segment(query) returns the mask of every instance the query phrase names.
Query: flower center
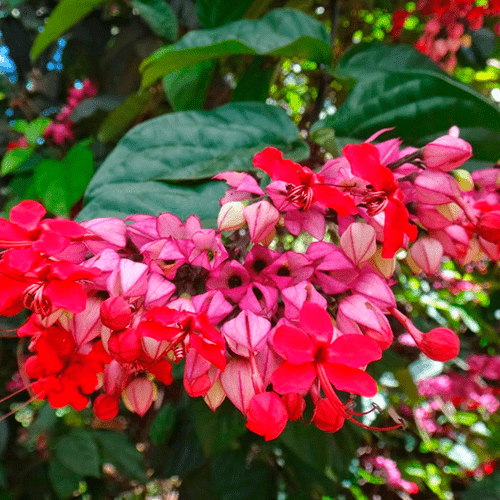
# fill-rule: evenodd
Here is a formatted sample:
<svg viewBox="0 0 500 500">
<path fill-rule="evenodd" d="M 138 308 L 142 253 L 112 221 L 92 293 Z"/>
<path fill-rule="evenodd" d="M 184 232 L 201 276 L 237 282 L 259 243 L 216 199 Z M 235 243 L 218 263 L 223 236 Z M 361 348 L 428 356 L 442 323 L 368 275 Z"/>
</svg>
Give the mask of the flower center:
<svg viewBox="0 0 500 500">
<path fill-rule="evenodd" d="M 305 211 L 309 210 L 313 202 L 313 191 L 310 187 L 303 185 L 294 186 L 291 184 L 286 185 L 287 193 L 286 200 L 292 203 L 302 210 Z"/>
<path fill-rule="evenodd" d="M 387 194 L 383 191 L 376 191 L 372 190 L 367 192 L 363 198 L 363 201 L 366 205 L 369 216 L 374 216 L 381 212 L 386 208 L 388 201 Z"/>
<path fill-rule="evenodd" d="M 50 315 L 53 309 L 52 303 L 49 298 L 43 295 L 44 285 L 43 283 L 35 283 L 27 287 L 23 295 L 23 304 L 25 308 L 31 309 L 34 313 L 39 315 L 42 317 L 46 317 Z"/>
</svg>

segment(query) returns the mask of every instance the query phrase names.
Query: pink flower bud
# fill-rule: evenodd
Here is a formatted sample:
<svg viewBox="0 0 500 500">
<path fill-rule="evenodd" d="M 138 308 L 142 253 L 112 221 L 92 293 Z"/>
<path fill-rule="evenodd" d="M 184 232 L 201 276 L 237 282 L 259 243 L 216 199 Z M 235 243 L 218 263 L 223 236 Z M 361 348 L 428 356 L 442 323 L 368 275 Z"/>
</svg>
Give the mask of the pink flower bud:
<svg viewBox="0 0 500 500">
<path fill-rule="evenodd" d="M 446 204 L 461 196 L 461 190 L 457 181 L 450 175 L 438 170 L 425 170 L 415 179 L 414 183 L 418 196 L 419 202 L 434 205 L 441 205 Z"/>
<path fill-rule="evenodd" d="M 437 271 L 440 265 L 443 254 L 443 247 L 439 241 L 433 238 L 423 237 L 425 238 L 419 238 L 413 245 L 410 250 L 410 254 L 413 260 L 426 274 L 431 275 Z"/>
<path fill-rule="evenodd" d="M 319 399 L 316 404 L 312 420 L 319 429 L 329 433 L 337 432 L 344 425 L 345 419 L 339 411 L 332 405 L 328 399 Z"/>
<path fill-rule="evenodd" d="M 355 265 L 358 265 L 370 259 L 376 251 L 376 233 L 374 228 L 367 224 L 357 222 L 349 225 L 340 238 L 340 245 L 345 254 L 350 258 Z"/>
<path fill-rule="evenodd" d="M 423 152 L 424 160 L 428 168 L 440 170 L 446 172 L 450 171 L 460 166 L 472 156 L 472 148 L 470 144 L 462 139 L 450 135 L 446 135 L 439 138 L 426 145 Z"/>
<path fill-rule="evenodd" d="M 138 414 L 143 417 L 157 397 L 157 390 L 155 384 L 147 378 L 140 377 L 133 380 L 128 385 L 123 392 L 122 397 L 126 407 L 131 411 Z"/>
<path fill-rule="evenodd" d="M 251 240 L 255 245 L 265 240 L 273 231 L 275 226 L 279 219 L 280 215 L 279 211 L 271 204 L 264 200 L 248 206 L 244 210 L 244 216 L 248 224 Z"/>
<path fill-rule="evenodd" d="M 246 223 L 244 212 L 245 205 L 239 201 L 234 201 L 226 203 L 222 206 L 218 215 L 217 226 L 218 232 L 231 231 L 237 230 L 243 227 Z"/>
<path fill-rule="evenodd" d="M 477 234 L 485 240 L 492 243 L 500 243 L 500 211 L 492 211 L 483 214 L 480 218 L 478 223 L 476 229 Z"/>
<path fill-rule="evenodd" d="M 417 340 L 417 345 L 425 355 L 434 360 L 443 362 L 448 361 L 454 358 L 459 354 L 460 344 L 458 337 L 455 332 L 447 328 L 442 327 L 438 327 L 427 333 L 424 333 L 419 343 Z"/>
<path fill-rule="evenodd" d="M 127 327 L 131 319 L 131 309 L 127 301 L 121 297 L 110 297 L 101 304 L 100 311 L 101 320 L 103 325 L 115 331 L 122 330 Z"/>
<path fill-rule="evenodd" d="M 288 418 L 287 412 L 283 403 L 278 395 L 272 392 L 264 392 L 254 396 L 250 402 L 247 417 L 247 426 L 251 431 L 264 437 L 268 441 L 274 439 L 279 436 L 286 426 Z"/>
</svg>

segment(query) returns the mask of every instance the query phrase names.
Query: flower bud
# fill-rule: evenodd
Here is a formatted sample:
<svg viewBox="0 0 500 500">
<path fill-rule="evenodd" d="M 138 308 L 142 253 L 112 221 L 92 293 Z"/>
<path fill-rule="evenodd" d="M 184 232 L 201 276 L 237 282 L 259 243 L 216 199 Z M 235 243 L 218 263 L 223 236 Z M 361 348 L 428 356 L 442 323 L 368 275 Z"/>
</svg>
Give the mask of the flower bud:
<svg viewBox="0 0 500 500">
<path fill-rule="evenodd" d="M 438 327 L 427 333 L 424 333 L 421 340 L 417 344 L 418 346 L 425 355 L 431 359 L 438 361 L 448 361 L 454 358 L 459 354 L 460 344 L 458 337 L 455 332 L 447 328 L 442 327 Z"/>
<path fill-rule="evenodd" d="M 204 401 L 211 410 L 214 411 L 220 406 L 226 397 L 226 394 L 219 380 L 217 380 L 214 384 L 209 390 L 203 397 Z"/>
<path fill-rule="evenodd" d="M 273 392 L 264 392 L 254 396 L 249 403 L 249 408 L 247 414 L 247 428 L 253 432 L 264 437 L 266 441 L 272 440 L 279 436 L 286 426 L 288 419 L 287 412 L 283 403 L 279 396 Z"/>
<path fill-rule="evenodd" d="M 118 296 L 119 297 L 111 297 L 107 299 L 101 304 L 100 315 L 103 325 L 114 331 L 122 330 L 127 327 L 131 319 L 131 309 L 127 301 L 123 298 Z"/>
<path fill-rule="evenodd" d="M 315 425 L 321 430 L 332 433 L 338 431 L 344 425 L 345 419 L 338 409 L 335 409 L 328 399 L 319 399 L 316 404 L 312 420 Z"/>
<path fill-rule="evenodd" d="M 370 264 L 378 274 L 387 279 L 391 278 L 395 270 L 396 261 L 395 257 L 388 259 L 382 257 L 382 248 L 377 246 L 377 250 L 371 258 L 369 262 Z"/>
<path fill-rule="evenodd" d="M 224 204 L 221 208 L 218 215 L 217 226 L 218 232 L 231 231 L 237 230 L 243 227 L 246 223 L 244 212 L 245 205 L 239 201 L 233 201 Z"/>
<path fill-rule="evenodd" d="M 463 192 L 469 192 L 474 190 L 474 182 L 470 173 L 463 169 L 458 169 L 451 173 L 459 184 L 460 187 Z"/>
<path fill-rule="evenodd" d="M 461 190 L 457 181 L 450 175 L 438 170 L 426 170 L 416 177 L 414 184 L 420 202 L 435 205 L 441 205 L 446 204 L 461 196 Z"/>
<path fill-rule="evenodd" d="M 304 398 L 301 394 L 290 393 L 286 394 L 282 397 L 282 401 L 284 404 L 290 421 L 295 421 L 299 419 L 302 415 L 305 409 L 306 405 Z"/>
<path fill-rule="evenodd" d="M 443 247 L 438 240 L 431 238 L 424 237 L 418 239 L 412 246 L 410 250 L 410 254 L 413 260 L 426 274 L 431 275 L 435 273 L 440 266 L 443 253 Z"/>
<path fill-rule="evenodd" d="M 446 135 L 435 140 L 425 146 L 423 152 L 424 160 L 428 168 L 440 170 L 446 172 L 453 170 L 460 166 L 472 156 L 472 148 L 470 144 L 462 139 L 450 135 Z"/>
<path fill-rule="evenodd" d="M 376 233 L 373 227 L 365 223 L 356 222 L 349 225 L 340 238 L 340 245 L 345 254 L 350 258 L 355 265 L 358 265 L 370 259 L 376 253 Z"/>
<path fill-rule="evenodd" d="M 131 381 L 125 389 L 122 395 L 122 397 L 126 407 L 131 411 L 138 414 L 143 417 L 157 397 L 157 390 L 155 384 L 147 378 L 140 377 Z"/>
<path fill-rule="evenodd" d="M 492 243 L 496 243 L 500 242 L 500 211 L 492 211 L 483 214 L 480 218 L 478 223 L 476 229 L 477 234 L 485 240 Z"/>
<path fill-rule="evenodd" d="M 119 411 L 119 398 L 113 395 L 109 394 L 100 394 L 95 400 L 93 404 L 93 411 L 96 417 L 101 420 L 108 420 L 113 418 L 117 416 Z"/>
<path fill-rule="evenodd" d="M 277 222 L 278 222 L 280 215 L 279 211 L 270 203 L 264 200 L 248 206 L 244 210 L 244 216 L 248 224 L 251 240 L 255 245 L 265 240 L 273 231 Z"/>
</svg>

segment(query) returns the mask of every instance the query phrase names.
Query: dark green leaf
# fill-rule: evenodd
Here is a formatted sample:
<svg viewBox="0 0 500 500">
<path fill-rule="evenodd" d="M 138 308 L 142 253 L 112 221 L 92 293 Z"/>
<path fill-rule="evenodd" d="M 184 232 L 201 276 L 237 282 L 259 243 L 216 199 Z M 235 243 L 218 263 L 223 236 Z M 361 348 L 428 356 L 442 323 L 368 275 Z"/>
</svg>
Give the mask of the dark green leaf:
<svg viewBox="0 0 500 500">
<path fill-rule="evenodd" d="M 166 403 L 157 414 L 154 419 L 149 432 L 149 436 L 152 443 L 156 445 L 159 445 L 167 440 L 172 432 L 175 421 L 176 407 L 169 403 Z"/>
<path fill-rule="evenodd" d="M 9 427 L 6 421 L 2 420 L 1 422 L 0 420 L 0 454 L 1 456 L 4 452 L 8 444 L 9 440 Z M 0 416 L 4 415 L 0 412 Z"/>
<path fill-rule="evenodd" d="M 132 4 L 134 8 L 138 10 L 139 14 L 150 27 L 155 34 L 172 42 L 177 41 L 178 29 L 177 17 L 165 0 L 133 0 Z"/>
<path fill-rule="evenodd" d="M 109 216 L 125 216 L 134 213 L 146 213 L 157 214 L 168 210 L 183 219 L 194 213 L 207 223 L 214 223 L 219 210 L 219 200 L 226 188 L 224 183 L 209 180 L 214 175 L 225 170 L 247 170 L 251 168 L 253 154 L 269 145 L 280 148 L 289 157 L 299 160 L 307 156 L 308 151 L 298 137 L 298 130 L 282 109 L 260 103 L 234 103 L 209 111 L 191 111 L 168 114 L 141 124 L 129 131 L 118 144 L 99 169 L 89 185 L 85 198 L 86 205 L 78 216 L 79 220 Z"/>
<path fill-rule="evenodd" d="M 103 459 L 113 464 L 121 471 L 136 479 L 143 481 L 147 481 L 147 476 L 144 469 L 143 458 L 141 454 L 135 447 L 133 443 L 129 440 L 125 434 L 113 431 L 99 431 L 92 432 L 92 436 L 102 449 Z"/>
<path fill-rule="evenodd" d="M 49 479 L 53 488 L 57 495 L 62 500 L 73 496 L 73 493 L 78 490 L 79 483 L 83 478 L 65 466 L 56 458 L 52 458 L 49 462 L 48 473 Z"/>
<path fill-rule="evenodd" d="M 2 159 L 1 164 L 1 174 L 6 175 L 12 173 L 18 167 L 24 163 L 33 153 L 33 148 L 17 148 L 6 152 Z"/>
<path fill-rule="evenodd" d="M 210 473 L 210 468 L 208 462 L 202 466 L 190 472 L 183 480 L 179 491 L 180 497 L 184 500 L 219 500 L 219 497 L 212 491 Z"/>
<path fill-rule="evenodd" d="M 82 103 L 75 108 L 70 117 L 71 121 L 75 123 L 90 117 L 99 110 L 107 111 L 109 112 L 114 110 L 123 102 L 123 98 L 118 96 L 104 95 L 101 95 L 83 100 Z"/>
<path fill-rule="evenodd" d="M 492 474 L 484 478 L 479 482 L 473 482 L 467 491 L 462 496 L 462 500 L 498 500 L 500 497 L 500 469 L 497 468 Z"/>
<path fill-rule="evenodd" d="M 93 174 L 93 156 L 91 151 L 86 144 L 81 143 L 70 150 L 63 161 L 48 159 L 43 161 L 36 167 L 33 182 L 35 184 L 39 197 L 44 204 L 46 208 L 56 215 L 69 216 L 71 208 L 82 196 Z"/>
<path fill-rule="evenodd" d="M 233 54 L 252 54 L 297 57 L 327 63 L 330 59 L 329 37 L 322 24 L 298 10 L 288 9 L 275 9 L 259 20 L 241 20 L 221 27 L 208 30 L 197 30 L 190 32 L 175 44 L 161 48 L 142 62 L 140 69 L 143 74 L 142 86 L 147 87 L 154 84 L 156 80 L 177 69 L 199 63 L 199 62 Z"/>
<path fill-rule="evenodd" d="M 259 101 L 264 102 L 269 96 L 269 90 L 271 79 L 274 73 L 275 68 L 275 64 L 268 64 L 269 57 L 264 56 L 255 56 L 252 62 L 239 79 L 238 84 L 233 93 L 232 100 L 236 102 L 251 101 Z"/>
<path fill-rule="evenodd" d="M 352 77 L 358 80 L 345 102 L 334 115 L 313 125 L 312 132 L 327 127 L 333 128 L 337 136 L 347 136 L 364 139 L 382 128 L 395 127 L 394 131 L 384 134 L 384 138 L 399 137 L 411 144 L 417 146 L 433 138 L 446 134 L 448 129 L 454 125 L 465 128 L 460 136 L 472 143 L 475 159 L 496 161 L 499 152 L 482 135 L 486 130 L 497 137 L 500 126 L 500 108 L 471 87 L 460 82 L 441 70 L 437 65 L 411 47 L 403 45 L 387 46 L 376 43 L 360 45 L 346 52 L 337 69 L 337 76 Z"/>
<path fill-rule="evenodd" d="M 61 0 L 52 12 L 44 26 L 44 31 L 39 33 L 31 49 L 30 55 L 32 60 L 36 60 L 41 53 L 53 42 L 95 8 L 101 4 L 104 0 Z"/>
<path fill-rule="evenodd" d="M 55 455 L 63 465 L 78 475 L 83 476 L 100 477 L 101 473 L 101 461 L 99 451 L 97 445 L 89 432 L 79 429 L 73 429 L 67 434 L 62 436 L 56 441 L 55 448 Z"/>
<path fill-rule="evenodd" d="M 214 28 L 241 19 L 247 10 L 251 5 L 254 0 L 240 0 L 236 1 L 232 0 L 197 0 L 197 5 L 198 17 L 200 22 L 204 28 Z"/>
<path fill-rule="evenodd" d="M 263 462 L 254 462 L 248 464 L 246 458 L 246 453 L 242 450 L 236 451 L 228 451 L 214 457 L 211 463 L 211 471 L 212 487 L 215 492 L 219 494 L 222 500 L 268 500 L 275 497 L 272 493 L 273 485 L 271 471 Z"/>
<path fill-rule="evenodd" d="M 241 413 L 232 405 L 228 402 L 224 402 L 217 410 L 216 412 L 212 412 L 202 400 L 198 398 L 191 401 L 191 410 L 190 414 L 205 455 L 210 456 L 230 447 L 246 430 L 245 421 Z"/>
<path fill-rule="evenodd" d="M 97 135 L 98 140 L 104 143 L 115 140 L 122 135 L 146 106 L 150 98 L 150 92 L 146 90 L 133 94 L 129 97 L 119 106 L 108 115 L 102 124 Z"/>
<path fill-rule="evenodd" d="M 197 109 L 203 109 L 207 92 L 211 82 L 215 68 L 215 63 L 212 61 L 203 61 L 195 65 L 179 69 L 170 73 L 163 78 L 163 87 L 166 95 L 170 103 L 175 111 L 179 111 Z"/>
</svg>

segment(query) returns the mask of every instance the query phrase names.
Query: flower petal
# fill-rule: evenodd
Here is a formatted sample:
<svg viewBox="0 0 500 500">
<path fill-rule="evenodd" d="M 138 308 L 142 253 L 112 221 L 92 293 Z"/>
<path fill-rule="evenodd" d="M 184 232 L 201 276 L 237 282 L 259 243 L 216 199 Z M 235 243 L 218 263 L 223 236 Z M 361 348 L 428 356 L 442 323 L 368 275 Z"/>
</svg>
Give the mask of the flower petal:
<svg viewBox="0 0 500 500">
<path fill-rule="evenodd" d="M 300 364 L 312 361 L 314 359 L 313 355 L 315 348 L 315 344 L 311 338 L 304 332 L 295 328 L 284 325 L 278 327 L 273 338 L 273 343 L 275 350 L 289 362 L 293 364 Z"/>
<path fill-rule="evenodd" d="M 272 375 L 271 380 L 275 391 L 281 394 L 305 392 L 309 390 L 316 376 L 316 374 L 313 363 L 306 363 L 299 365 L 295 365 L 285 361 Z"/>
<path fill-rule="evenodd" d="M 324 363 L 321 365 L 324 369 L 328 379 L 338 390 L 356 394 L 367 397 L 373 397 L 377 392 L 377 385 L 375 380 L 365 372 L 357 368 L 353 368 L 346 365 L 334 363 Z"/>
<path fill-rule="evenodd" d="M 312 187 L 315 200 L 332 209 L 342 216 L 346 216 L 349 214 L 353 215 L 357 213 L 357 209 L 352 198 L 348 195 L 330 186 L 320 184 Z"/>
<path fill-rule="evenodd" d="M 303 170 L 302 166 L 292 161 L 293 160 L 284 159 L 281 151 L 276 148 L 270 147 L 266 147 L 263 151 L 256 154 L 253 159 L 253 163 L 255 167 L 263 170 L 270 176 L 273 181 L 280 180 L 297 185 L 302 184 L 299 175 Z"/>
<path fill-rule="evenodd" d="M 299 323 L 302 328 L 309 333 L 310 333 L 314 341 L 329 344 L 331 343 L 333 332 L 333 325 L 332 320 L 327 312 L 317 304 L 308 302 L 305 301 L 299 313 Z"/>
<path fill-rule="evenodd" d="M 337 338 L 328 349 L 328 362 L 338 364 L 344 364 L 351 367 L 356 368 L 362 367 L 373 361 L 381 359 L 382 351 L 378 344 L 372 339 L 364 335 L 356 334 L 346 334 Z"/>
</svg>

